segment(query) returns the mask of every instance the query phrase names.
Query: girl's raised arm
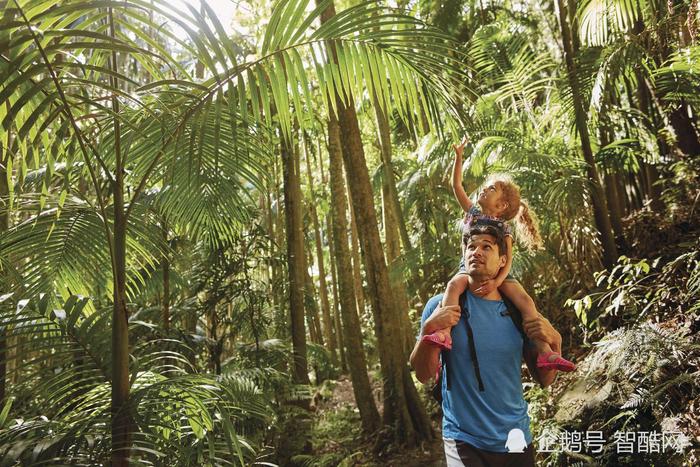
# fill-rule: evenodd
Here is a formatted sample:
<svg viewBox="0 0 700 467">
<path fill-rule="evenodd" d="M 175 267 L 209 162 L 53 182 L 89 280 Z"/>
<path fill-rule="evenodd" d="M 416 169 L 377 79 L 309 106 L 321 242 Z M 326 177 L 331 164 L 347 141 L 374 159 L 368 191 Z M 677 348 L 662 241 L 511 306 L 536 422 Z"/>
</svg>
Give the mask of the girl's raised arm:
<svg viewBox="0 0 700 467">
<path fill-rule="evenodd" d="M 469 211 L 473 205 L 471 200 L 465 191 L 462 182 L 462 156 L 464 148 L 468 141 L 466 136 L 459 145 L 453 145 L 455 152 L 455 158 L 452 171 L 452 184 L 454 195 L 465 213 Z"/>
</svg>

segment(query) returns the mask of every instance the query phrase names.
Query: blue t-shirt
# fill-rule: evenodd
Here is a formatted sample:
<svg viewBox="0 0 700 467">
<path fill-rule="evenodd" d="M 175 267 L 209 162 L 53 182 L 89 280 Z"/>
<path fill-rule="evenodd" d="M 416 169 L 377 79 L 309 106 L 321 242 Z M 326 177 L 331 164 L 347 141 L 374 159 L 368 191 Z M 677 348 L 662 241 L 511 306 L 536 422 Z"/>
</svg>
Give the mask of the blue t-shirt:
<svg viewBox="0 0 700 467">
<path fill-rule="evenodd" d="M 523 397 L 521 370 L 523 338 L 509 316 L 500 313 L 508 310 L 503 301 L 483 299 L 467 291 L 466 309 L 470 311 L 469 321 L 473 330 L 476 351 L 485 390 L 480 392 L 469 350 L 464 308 L 460 320 L 451 330 L 452 350 L 448 352 L 448 361 L 451 389 L 447 392 L 446 379 L 443 374 L 442 383 L 443 437 L 464 441 L 478 448 L 495 452 L 507 452 L 506 443 L 510 429 L 521 429 L 528 445 L 533 441 L 529 427 L 530 421 L 527 412 L 527 404 Z M 422 314 L 421 329 L 427 319 L 437 307 L 443 296 L 439 295 L 429 300 Z"/>
</svg>

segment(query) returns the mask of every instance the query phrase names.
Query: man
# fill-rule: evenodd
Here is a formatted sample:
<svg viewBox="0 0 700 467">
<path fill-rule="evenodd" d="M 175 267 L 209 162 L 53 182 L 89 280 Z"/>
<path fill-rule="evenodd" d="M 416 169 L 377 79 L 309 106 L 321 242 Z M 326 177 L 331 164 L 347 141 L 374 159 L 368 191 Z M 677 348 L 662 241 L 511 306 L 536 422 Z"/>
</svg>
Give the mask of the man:
<svg viewBox="0 0 700 467">
<path fill-rule="evenodd" d="M 523 397 L 521 377 L 521 362 L 524 357 L 534 379 L 544 387 L 552 383 L 556 375 L 556 370 L 538 370 L 535 364 L 536 354 L 534 347 L 523 345 L 523 338 L 507 311 L 506 306 L 497 290 L 484 296 L 477 296 L 474 292 L 483 281 L 495 277 L 506 262 L 506 248 L 502 233 L 498 228 L 480 224 L 463 235 L 464 256 L 469 285 L 464 304 L 468 314 L 468 323 L 471 328 L 478 367 L 475 368 L 469 345 L 466 314 L 457 306 L 444 307 L 439 304 L 441 296 L 433 297 L 426 305 L 421 322 L 421 332 L 410 358 L 419 380 L 425 383 L 436 374 L 439 365 L 440 347 L 421 340 L 421 336 L 452 325 L 452 348 L 447 355 L 447 377 L 450 381 L 449 390 L 446 378 L 442 377 L 443 438 L 448 467 L 465 466 L 534 466 L 534 453 L 527 412 L 527 404 Z M 561 336 L 542 316 L 523 324 L 524 331 L 530 339 L 538 338 L 549 343 L 554 351 L 561 352 Z M 524 438 L 520 448 L 514 447 L 513 441 Z"/>
</svg>

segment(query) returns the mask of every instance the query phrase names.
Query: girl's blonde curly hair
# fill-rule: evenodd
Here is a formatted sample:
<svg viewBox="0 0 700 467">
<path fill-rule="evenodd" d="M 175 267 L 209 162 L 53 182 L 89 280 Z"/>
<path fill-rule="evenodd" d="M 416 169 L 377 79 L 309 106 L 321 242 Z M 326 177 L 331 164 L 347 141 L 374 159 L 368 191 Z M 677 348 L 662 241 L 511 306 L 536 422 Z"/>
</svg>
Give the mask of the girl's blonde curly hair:
<svg viewBox="0 0 700 467">
<path fill-rule="evenodd" d="M 525 200 L 521 199 L 520 193 L 520 189 L 509 177 L 500 174 L 490 177 L 486 184 L 488 185 L 493 184 L 500 188 L 503 200 L 507 203 L 506 209 L 500 216 L 507 221 L 514 220 L 518 238 L 525 246 L 529 250 L 533 251 L 542 248 L 542 239 L 540 235 L 537 220 Z"/>
</svg>

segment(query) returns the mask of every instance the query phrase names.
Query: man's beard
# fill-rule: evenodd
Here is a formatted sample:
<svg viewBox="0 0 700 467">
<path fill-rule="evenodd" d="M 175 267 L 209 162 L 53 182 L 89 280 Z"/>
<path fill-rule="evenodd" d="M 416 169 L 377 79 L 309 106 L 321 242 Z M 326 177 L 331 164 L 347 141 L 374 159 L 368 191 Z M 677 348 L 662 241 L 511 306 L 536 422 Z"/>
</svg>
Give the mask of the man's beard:
<svg viewBox="0 0 700 467">
<path fill-rule="evenodd" d="M 478 283 L 483 282 L 481 281 L 488 280 L 494 278 L 496 274 L 491 275 L 487 273 L 488 272 L 482 269 L 483 270 L 479 270 L 471 271 L 467 270 L 467 274 L 470 278 L 472 280 Z"/>
</svg>

